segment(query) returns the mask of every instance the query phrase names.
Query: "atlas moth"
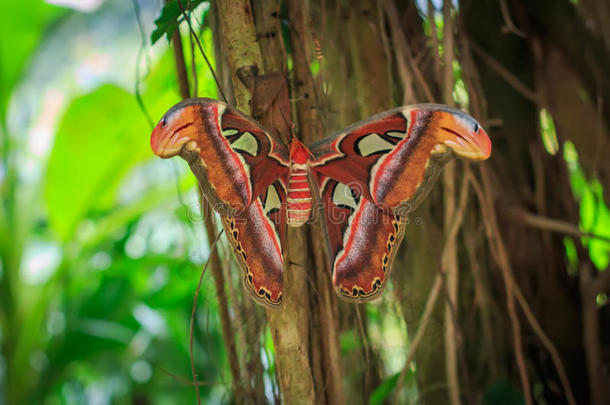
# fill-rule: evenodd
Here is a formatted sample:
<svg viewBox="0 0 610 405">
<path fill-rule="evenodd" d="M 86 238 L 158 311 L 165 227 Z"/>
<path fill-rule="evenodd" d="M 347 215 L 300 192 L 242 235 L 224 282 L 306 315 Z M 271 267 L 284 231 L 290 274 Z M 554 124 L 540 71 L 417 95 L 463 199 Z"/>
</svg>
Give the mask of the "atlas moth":
<svg viewBox="0 0 610 405">
<path fill-rule="evenodd" d="M 492 143 L 477 121 L 461 111 L 437 104 L 422 104 L 399 107 L 373 116 L 306 147 L 294 136 L 287 147 L 254 120 L 223 102 L 206 98 L 183 100 L 168 111 L 151 133 L 151 146 L 156 155 L 166 159 L 178 155 L 187 161 L 200 183 L 205 197 L 222 218 L 222 223 L 243 272 L 245 287 L 259 303 L 274 307 L 280 306 L 282 299 L 283 251 L 287 226 L 301 226 L 311 218 L 312 210 L 320 210 L 334 286 L 340 297 L 355 302 L 367 301 L 379 296 L 388 278 L 397 249 L 403 237 L 407 213 L 424 198 L 444 164 L 454 156 L 474 161 L 488 159 Z"/>
</svg>

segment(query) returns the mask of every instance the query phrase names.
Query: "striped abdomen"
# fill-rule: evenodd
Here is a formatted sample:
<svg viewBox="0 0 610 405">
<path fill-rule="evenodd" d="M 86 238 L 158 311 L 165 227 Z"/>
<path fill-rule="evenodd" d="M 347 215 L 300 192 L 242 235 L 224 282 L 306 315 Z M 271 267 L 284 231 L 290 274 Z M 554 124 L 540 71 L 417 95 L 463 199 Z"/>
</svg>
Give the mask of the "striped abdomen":
<svg viewBox="0 0 610 405">
<path fill-rule="evenodd" d="M 293 163 L 290 168 L 287 198 L 287 221 L 288 225 L 296 227 L 300 226 L 308 220 L 311 212 L 312 200 L 310 188 L 307 177 L 306 165 L 300 165 Z"/>
</svg>

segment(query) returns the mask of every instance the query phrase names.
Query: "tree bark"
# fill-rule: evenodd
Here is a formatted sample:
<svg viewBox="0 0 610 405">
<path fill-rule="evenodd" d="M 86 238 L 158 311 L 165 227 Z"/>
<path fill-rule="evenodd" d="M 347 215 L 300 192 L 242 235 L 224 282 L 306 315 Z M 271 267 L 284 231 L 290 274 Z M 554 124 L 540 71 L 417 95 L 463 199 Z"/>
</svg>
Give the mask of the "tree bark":
<svg viewBox="0 0 610 405">
<path fill-rule="evenodd" d="M 453 222 L 457 219 L 456 212 L 456 162 L 449 162 L 444 169 L 442 177 L 443 182 L 444 228 L 445 243 L 443 249 L 441 264 L 445 280 L 446 297 L 445 308 L 445 346 L 447 382 L 452 405 L 461 405 L 460 388 L 460 383 L 458 375 L 458 335 L 456 326 L 459 322 L 458 303 L 458 284 L 457 241 L 457 233 L 449 235 Z M 443 103 L 454 107 L 453 94 L 454 83 L 453 76 L 454 42 L 452 7 L 450 0 L 443 0 L 443 55 L 442 74 L 443 80 L 442 85 Z"/>
<path fill-rule="evenodd" d="M 442 244 L 438 242 L 443 239 L 441 214 L 443 207 L 440 190 L 435 187 L 420 207 L 410 213 L 402 249 L 398 253 L 392 276 L 395 287 L 395 294 L 406 322 L 408 334 L 411 341 L 419 329 L 421 316 L 436 276 L 441 268 Z M 398 68 L 398 75 L 403 86 L 402 103 L 411 104 L 424 101 L 430 102 L 440 98 L 441 81 L 437 84 L 433 69 L 423 70 L 411 60 L 413 55 L 426 53 L 425 35 L 422 29 L 419 15 L 411 2 L 400 10 L 389 1 L 385 9 L 390 28 L 391 39 Z M 450 403 L 447 381 L 444 333 L 445 322 L 443 305 L 436 305 L 422 339 L 415 354 L 417 386 L 426 404 L 446 404 Z M 424 80 L 429 90 L 423 89 Z M 397 16 L 404 15 L 402 22 Z M 439 59 L 436 63 L 441 64 Z"/>
<path fill-rule="evenodd" d="M 293 251 L 286 249 L 283 282 L 283 303 L 281 309 L 267 309 L 267 315 L 275 348 L 276 364 L 283 398 L 287 403 L 302 404 L 314 403 L 314 392 L 309 360 L 307 284 L 304 270 L 307 266 L 307 257 L 298 254 L 307 250 Z M 228 60 L 232 73 L 232 81 L 237 107 L 248 114 L 251 107 L 251 95 L 248 88 L 238 79 L 237 72 L 242 67 L 255 66 L 262 70 L 263 60 L 258 44 L 252 11 L 248 1 L 238 0 L 217 1 L 218 11 Z M 288 230 L 288 246 L 303 246 L 304 235 L 302 230 Z"/>
</svg>

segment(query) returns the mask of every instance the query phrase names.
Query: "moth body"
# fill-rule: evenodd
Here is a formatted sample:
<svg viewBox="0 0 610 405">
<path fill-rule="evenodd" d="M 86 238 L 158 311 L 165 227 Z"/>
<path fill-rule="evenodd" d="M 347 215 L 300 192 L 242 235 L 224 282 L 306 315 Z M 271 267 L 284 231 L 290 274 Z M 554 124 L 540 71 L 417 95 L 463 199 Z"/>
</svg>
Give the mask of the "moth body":
<svg viewBox="0 0 610 405">
<path fill-rule="evenodd" d="M 308 180 L 308 166 L 307 164 L 310 153 L 306 147 L 299 140 L 294 139 L 291 144 L 290 153 L 290 166 L 288 180 L 288 186 L 286 202 L 287 204 L 287 225 L 295 227 L 302 226 L 310 217 L 312 206 L 312 200 L 311 189 Z"/>
</svg>

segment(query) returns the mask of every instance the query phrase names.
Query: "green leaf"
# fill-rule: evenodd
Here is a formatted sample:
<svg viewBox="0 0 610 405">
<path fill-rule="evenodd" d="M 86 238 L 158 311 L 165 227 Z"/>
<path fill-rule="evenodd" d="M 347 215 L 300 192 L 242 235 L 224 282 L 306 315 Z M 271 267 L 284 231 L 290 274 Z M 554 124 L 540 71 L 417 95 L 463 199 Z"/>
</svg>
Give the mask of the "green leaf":
<svg viewBox="0 0 610 405">
<path fill-rule="evenodd" d="M 595 196 L 588 186 L 584 191 L 581 201 L 580 206 L 580 216 L 581 226 L 584 231 L 588 232 L 592 231 L 595 224 L 595 219 L 597 215 L 597 205 L 595 200 Z"/>
<path fill-rule="evenodd" d="M 175 0 L 165 4 L 161 12 L 161 14 L 155 21 L 156 28 L 151 35 L 151 43 L 154 44 L 165 34 L 168 41 L 169 41 L 174 32 L 177 28 L 180 22 L 184 20 L 182 16 L 183 13 L 180 4 Z M 195 0 L 189 1 L 185 0 L 181 0 L 182 7 L 187 11 L 192 11 L 204 0 Z M 203 19 L 209 7 L 204 9 L 204 13 Z"/>
<path fill-rule="evenodd" d="M 389 396 L 394 390 L 396 386 L 398 378 L 401 373 L 396 373 L 388 378 L 379 386 L 371 393 L 369 401 L 370 405 L 375 405 L 382 404 Z"/>
<path fill-rule="evenodd" d="M 396 387 L 400 372 L 397 372 L 386 379 L 372 392 L 369 399 L 369 403 L 372 405 L 378 405 L 384 403 L 390 396 L 394 391 Z M 409 368 L 405 375 L 403 383 L 403 387 L 407 387 L 414 383 L 415 376 L 415 372 Z"/>
<path fill-rule="evenodd" d="M 77 226 L 85 217 L 97 210 L 106 210 L 113 204 L 117 187 L 128 170 L 136 163 L 152 156 L 149 145 L 150 130 L 133 96 L 118 87 L 106 85 L 83 97 L 76 99 L 68 109 L 59 127 L 48 165 L 45 194 L 51 226 L 64 242 L 72 237 Z"/>
</svg>

